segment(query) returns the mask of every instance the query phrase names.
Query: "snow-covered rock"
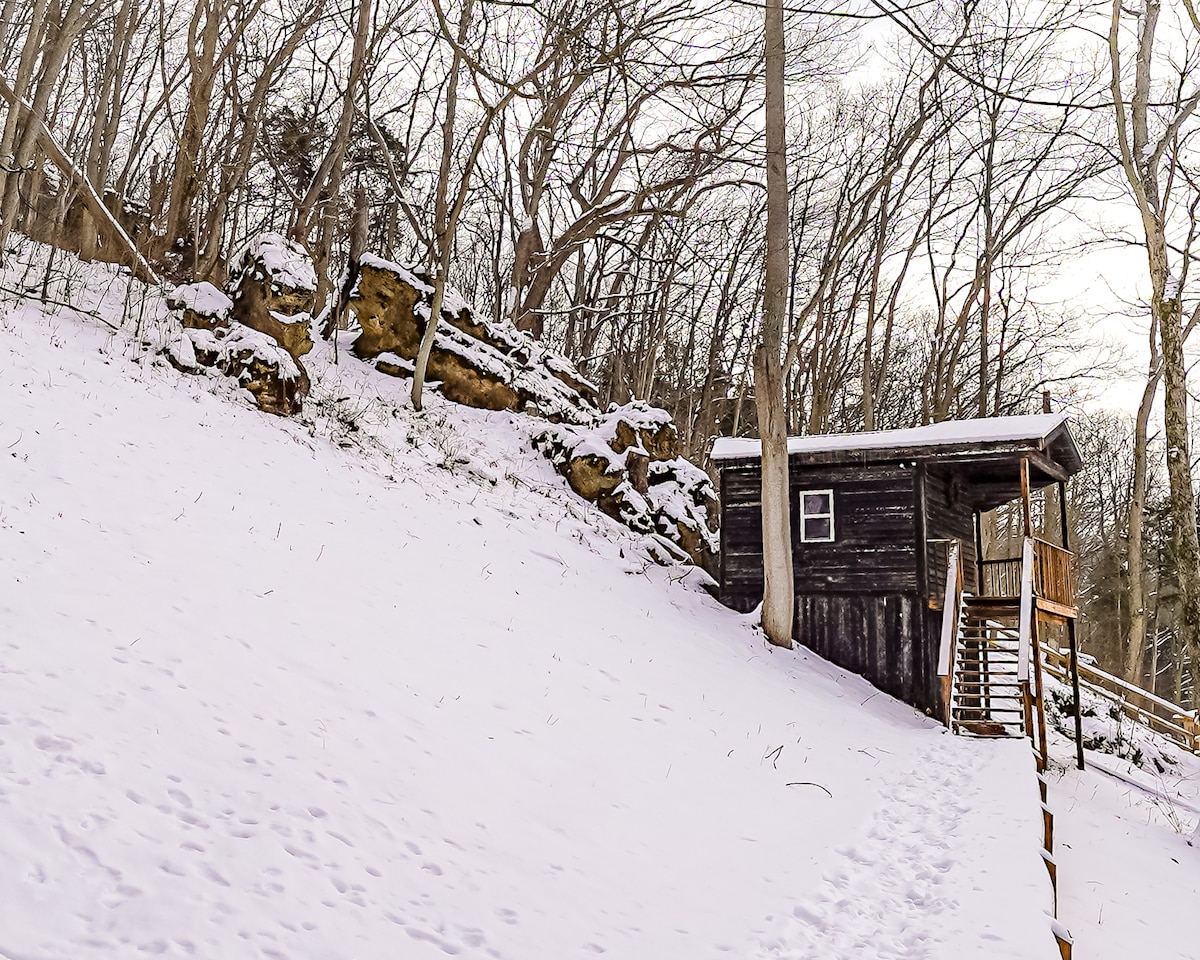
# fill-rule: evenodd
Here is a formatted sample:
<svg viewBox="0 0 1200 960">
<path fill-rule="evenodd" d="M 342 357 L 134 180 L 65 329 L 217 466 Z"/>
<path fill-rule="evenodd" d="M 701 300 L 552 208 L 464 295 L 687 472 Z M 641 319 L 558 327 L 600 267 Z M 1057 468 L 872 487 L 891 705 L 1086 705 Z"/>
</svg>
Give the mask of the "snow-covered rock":
<svg viewBox="0 0 1200 960">
<path fill-rule="evenodd" d="M 664 538 L 711 573 L 717 557 L 718 541 L 715 529 L 717 497 L 707 474 L 678 455 L 677 431 L 667 411 L 636 401 L 610 410 L 589 427 L 550 425 L 534 435 L 533 445 L 551 461 L 577 494 L 595 504 L 604 512 L 636 532 L 653 533 Z"/>
<path fill-rule="evenodd" d="M 239 385 L 251 393 L 260 409 L 273 414 L 284 416 L 298 414 L 302 408 L 301 384 L 305 383 L 299 363 L 271 337 L 235 321 L 214 331 L 195 329 L 185 331 L 186 342 L 190 343 L 197 365 L 214 369 L 239 381 Z M 172 352 L 172 356 L 185 366 L 186 358 Z"/>
<path fill-rule="evenodd" d="M 311 384 L 301 358 L 312 350 L 311 326 L 317 280 L 310 258 L 299 245 L 277 234 L 267 233 L 256 238 L 244 251 L 230 280 L 228 294 L 206 281 L 178 285 L 167 297 L 167 305 L 178 314 L 183 333 L 171 341 L 165 352 L 175 367 L 188 373 L 214 369 L 237 380 L 266 412 L 285 416 L 299 413 Z"/>
<path fill-rule="evenodd" d="M 317 277 L 311 260 L 300 245 L 275 233 L 264 233 L 249 244 L 232 274 L 229 287 L 234 319 L 275 339 L 301 367 L 304 394 L 308 389 L 307 376 L 298 361 L 312 349 L 311 327 L 316 295 Z"/>
<path fill-rule="evenodd" d="M 183 328 L 214 330 L 218 327 L 227 325 L 228 319 L 233 308 L 233 301 L 221 290 L 210 282 L 203 281 L 195 283 L 179 285 L 167 296 L 167 305 L 173 309 L 180 311 Z"/>
<path fill-rule="evenodd" d="M 664 461 L 674 459 L 679 453 L 678 431 L 669 413 L 644 401 L 635 400 L 627 404 L 611 408 L 600 420 L 596 430 L 604 437 L 615 452 L 620 454 L 631 448 L 639 448 L 651 461 Z"/>
</svg>

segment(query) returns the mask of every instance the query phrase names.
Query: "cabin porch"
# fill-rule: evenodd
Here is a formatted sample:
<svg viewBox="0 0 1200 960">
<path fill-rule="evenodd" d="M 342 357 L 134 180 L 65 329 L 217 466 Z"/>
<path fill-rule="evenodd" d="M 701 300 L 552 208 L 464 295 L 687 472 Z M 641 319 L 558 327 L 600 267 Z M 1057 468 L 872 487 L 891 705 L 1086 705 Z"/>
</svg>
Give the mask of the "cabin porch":
<svg viewBox="0 0 1200 960">
<path fill-rule="evenodd" d="M 1033 565 L 1032 569 L 1034 602 L 1038 610 L 1060 617 L 1075 619 L 1077 615 L 1076 587 L 1074 569 L 1074 555 L 1069 549 L 1033 536 Z M 983 559 L 978 562 L 977 582 L 979 586 L 978 601 L 1018 602 L 1021 594 L 1022 556 L 1011 556 L 997 559 Z"/>
<path fill-rule="evenodd" d="M 958 733 L 979 736 L 1029 736 L 1033 742 L 1040 766 L 1044 767 L 1047 755 L 1040 648 L 1046 644 L 1069 651 L 1069 675 L 1076 683 L 1078 658 L 1075 626 L 1078 613 L 1074 564 L 1065 504 L 1065 481 L 1043 485 L 1039 500 L 1028 458 L 1019 461 L 1018 494 L 1007 504 L 1010 521 L 1019 514 L 1020 539 L 996 535 L 997 517 L 990 517 L 991 538 L 984 538 L 984 510 L 996 508 L 989 502 L 976 502 L 971 547 L 954 538 L 947 541 L 945 589 L 940 605 L 942 623 L 939 667 L 945 723 Z M 1080 720 L 1076 716 L 1076 732 L 1082 764 Z M 1058 544 L 1047 538 L 1057 532 Z"/>
</svg>

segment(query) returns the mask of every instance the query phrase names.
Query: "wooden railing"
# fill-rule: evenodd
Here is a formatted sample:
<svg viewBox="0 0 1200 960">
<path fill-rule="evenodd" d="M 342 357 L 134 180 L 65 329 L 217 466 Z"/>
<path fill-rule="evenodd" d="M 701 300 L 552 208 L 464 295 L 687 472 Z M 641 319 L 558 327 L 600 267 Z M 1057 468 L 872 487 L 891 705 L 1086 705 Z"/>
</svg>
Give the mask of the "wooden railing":
<svg viewBox="0 0 1200 960">
<path fill-rule="evenodd" d="M 1073 562 L 1074 558 L 1071 552 L 1063 548 L 1034 537 L 1034 590 L 1037 597 L 1070 607 L 1076 606 L 1076 593 Z"/>
<path fill-rule="evenodd" d="M 962 601 L 963 581 L 960 543 L 956 540 L 949 542 L 945 587 L 942 610 L 942 627 L 939 651 L 938 670 L 946 725 L 951 724 L 951 698 L 952 674 Z"/>
<path fill-rule="evenodd" d="M 1080 686 L 1115 703 L 1124 714 L 1182 746 L 1185 750 L 1200 755 L 1200 719 L 1195 711 L 1187 711 L 1180 705 L 1170 702 L 1117 677 L 1081 661 L 1078 666 Z M 1068 654 L 1043 644 L 1041 650 L 1046 669 L 1051 675 L 1064 682 L 1070 683 L 1070 666 Z"/>
<path fill-rule="evenodd" d="M 1020 595 L 1021 579 L 1021 558 L 1010 558 L 998 560 L 984 560 L 981 565 L 982 581 L 979 592 L 979 596 L 1001 598 L 1015 598 Z"/>
<path fill-rule="evenodd" d="M 1068 607 L 1075 607 L 1076 601 L 1073 555 L 1069 550 L 1033 537 L 1033 589 L 1035 597 Z M 1022 562 L 1020 558 L 1007 558 L 996 560 L 984 560 L 981 565 L 982 582 L 980 596 L 1003 598 L 1016 598 L 1020 596 L 1021 588 Z"/>
</svg>

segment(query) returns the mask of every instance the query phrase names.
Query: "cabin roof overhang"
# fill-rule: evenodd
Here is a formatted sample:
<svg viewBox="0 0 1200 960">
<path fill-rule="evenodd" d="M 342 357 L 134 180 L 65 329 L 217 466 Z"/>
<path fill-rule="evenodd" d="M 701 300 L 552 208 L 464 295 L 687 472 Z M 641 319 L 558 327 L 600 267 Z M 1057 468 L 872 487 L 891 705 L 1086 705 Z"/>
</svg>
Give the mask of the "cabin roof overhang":
<svg viewBox="0 0 1200 960">
<path fill-rule="evenodd" d="M 963 499 L 982 511 L 1019 498 L 1021 460 L 1029 460 L 1030 486 L 1037 488 L 1065 481 L 1082 469 L 1082 461 L 1064 413 L 1034 415 L 950 421 L 910 429 L 788 438 L 789 462 L 797 467 L 828 465 L 858 465 L 925 462 L 926 466 L 949 473 L 958 481 Z M 759 439 L 719 438 L 710 455 L 720 469 L 756 466 L 762 455 Z"/>
</svg>

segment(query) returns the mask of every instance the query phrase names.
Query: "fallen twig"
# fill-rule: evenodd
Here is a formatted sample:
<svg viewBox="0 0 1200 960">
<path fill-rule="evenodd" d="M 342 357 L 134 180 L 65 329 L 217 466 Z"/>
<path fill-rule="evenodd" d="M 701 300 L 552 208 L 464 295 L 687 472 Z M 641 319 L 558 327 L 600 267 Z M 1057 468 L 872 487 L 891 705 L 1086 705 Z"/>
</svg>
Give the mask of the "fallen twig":
<svg viewBox="0 0 1200 960">
<path fill-rule="evenodd" d="M 785 785 L 789 787 L 794 786 L 813 786 L 818 788 L 825 792 L 832 800 L 833 794 L 828 790 L 829 789 L 818 783 L 814 782 L 802 781 L 804 782 L 790 782 Z"/>
</svg>

